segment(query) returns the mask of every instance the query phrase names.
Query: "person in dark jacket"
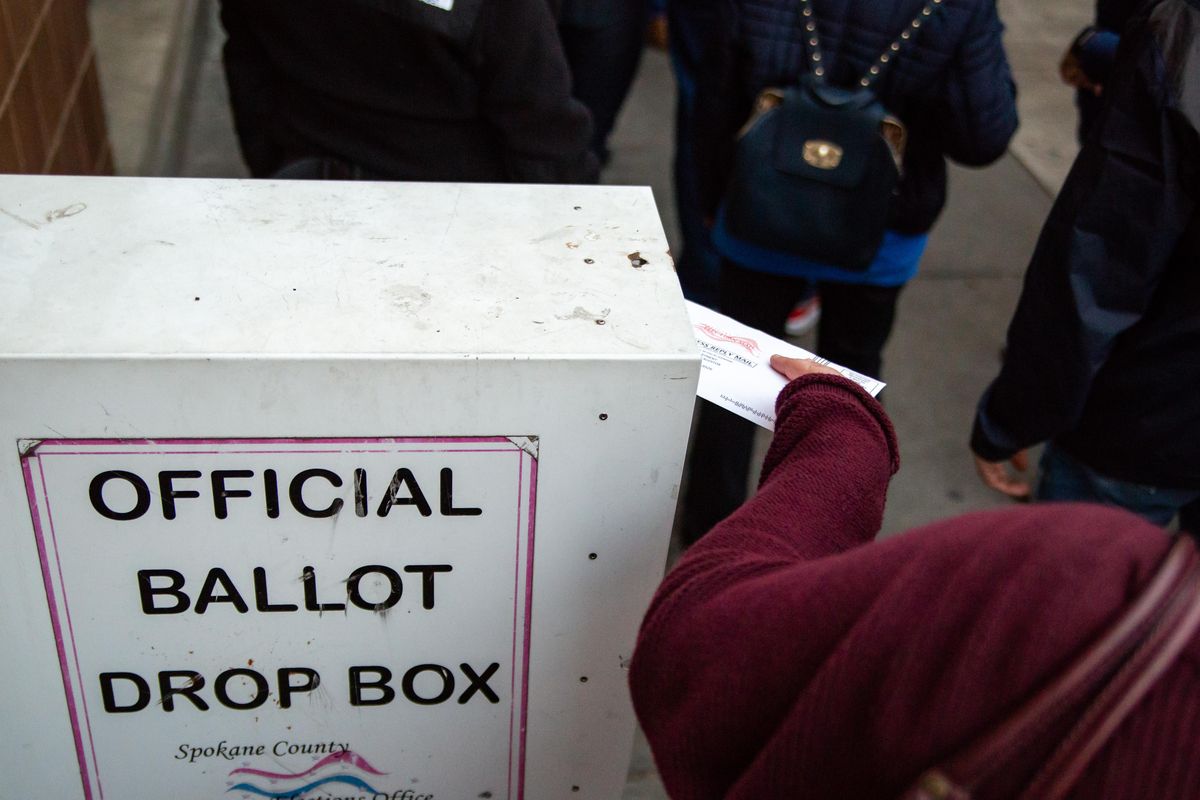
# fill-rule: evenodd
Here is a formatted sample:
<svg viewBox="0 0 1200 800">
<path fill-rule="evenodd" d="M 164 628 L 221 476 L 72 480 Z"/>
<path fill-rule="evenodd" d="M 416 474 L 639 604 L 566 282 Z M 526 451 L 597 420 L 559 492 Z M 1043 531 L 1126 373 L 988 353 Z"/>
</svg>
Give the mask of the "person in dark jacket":
<svg viewBox="0 0 1200 800">
<path fill-rule="evenodd" d="M 1060 65 L 1060 72 L 1065 83 L 1077 89 L 1076 102 L 1079 113 L 1078 137 L 1081 142 L 1086 138 L 1098 117 L 1102 104 L 1103 90 L 1111 75 L 1121 32 L 1126 24 L 1145 0 L 1097 0 L 1095 23 L 1084 28 L 1071 43 Z"/>
<path fill-rule="evenodd" d="M 1083 499 L 1122 505 L 1161 525 L 1182 511 L 1185 527 L 1200 523 L 1200 405 L 1194 400 L 1200 384 L 1200 88 L 1200 0 L 1164 0 L 1145 10 L 1126 27 L 1098 126 L 1085 143 L 1040 235 L 1008 334 L 1005 364 L 980 401 L 970 442 L 984 483 L 1015 498 L 1029 497 L 1032 487 L 1005 467 L 1008 460 L 1023 471 L 1028 447 L 1047 440 L 1036 495 L 1044 500 Z"/>
<path fill-rule="evenodd" d="M 657 591 L 643 622 L 629 672 L 633 703 L 669 796 L 681 800 L 793 798 L 812 800 L 895 800 L 933 766 L 942 766 L 1005 722 L 1133 606 L 1173 543 L 1160 530 L 1121 510 L 1074 504 L 1000 509 L 943 521 L 872 543 L 881 523 L 888 481 L 898 466 L 898 444 L 883 408 L 854 383 L 804 362 L 774 358 L 771 362 L 792 379 L 777 399 L 778 424 L 757 494 L 685 553 Z M 1067 797 L 1077 800 L 1200 797 L 1200 635 L 1179 635 L 1185 646 L 1086 765 Z M 1060 797 L 1043 792 L 1021 794 L 1098 692 L 1103 673 L 1058 710 L 1047 736 L 1010 738 L 1006 754 L 982 765 L 993 772 L 968 795 L 977 800 Z M 923 797 L 967 797 L 931 791 Z"/>
<path fill-rule="evenodd" d="M 502 4 L 473 0 L 287 0 L 221 0 L 221 19 L 228 35 L 223 57 L 241 150 L 253 176 L 271 176 L 292 163 L 316 160 L 338 164 L 343 177 L 441 181 L 587 183 L 597 180 L 599 166 L 589 151 L 590 125 L 587 110 L 570 96 L 570 75 L 556 30 L 555 9 L 548 0 L 515 0 Z"/>
<path fill-rule="evenodd" d="M 1002 26 L 992 0 L 944 0 L 916 30 L 910 26 L 926 6 L 925 0 L 812 0 L 807 5 L 789 0 L 723 0 L 719 6 L 726 19 L 708 27 L 714 34 L 696 80 L 695 154 L 705 212 L 718 220 L 712 238 L 723 258 L 719 283 L 719 309 L 748 326 L 775 331 L 813 280 L 818 284 L 822 308 L 816 349 L 821 356 L 867 375 L 880 376 L 882 349 L 891 331 L 899 292 L 916 271 L 930 231 L 946 200 L 946 157 L 967 165 L 987 165 L 1003 155 L 1017 125 L 1014 84 L 1002 44 Z M 908 140 L 898 192 L 891 202 L 887 236 L 867 272 L 852 272 L 745 245 L 723 229 L 717 213 L 730 175 L 737 131 L 746 121 L 762 88 L 794 85 L 811 67 L 808 39 L 819 38 L 824 80 L 838 87 L 855 86 L 902 32 L 910 34 L 875 86 L 882 104 L 908 127 Z M 702 405 L 684 506 L 683 538 L 692 541 L 744 500 L 754 425 L 714 406 Z"/>
</svg>

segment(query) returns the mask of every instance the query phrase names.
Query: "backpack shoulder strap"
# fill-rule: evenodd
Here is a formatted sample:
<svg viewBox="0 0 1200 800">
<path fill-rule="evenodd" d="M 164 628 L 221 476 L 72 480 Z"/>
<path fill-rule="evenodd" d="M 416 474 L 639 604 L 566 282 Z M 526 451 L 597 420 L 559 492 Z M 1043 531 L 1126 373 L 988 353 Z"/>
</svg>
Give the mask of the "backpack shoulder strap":
<svg viewBox="0 0 1200 800">
<path fill-rule="evenodd" d="M 1021 795 L 1022 800 L 1060 800 L 1068 794 L 1093 758 L 1200 629 L 1200 556 L 1191 538 L 1185 535 L 1177 538 L 1147 585 L 1111 626 L 1060 673 L 993 730 L 950 761 L 924 773 L 902 800 L 967 800 L 1018 759 L 1040 749 L 1046 733 L 1064 720 L 1075 718 L 1069 734 L 1050 755 Z"/>
<path fill-rule="evenodd" d="M 864 75 L 858 80 L 858 87 L 870 89 L 898 56 L 907 44 L 914 40 L 925 23 L 945 4 L 946 0 L 927 0 L 926 4 L 914 19 L 904 27 L 884 52 L 877 57 Z M 815 12 L 811 0 L 800 0 L 800 11 L 803 30 L 802 34 L 805 63 L 818 82 L 824 82 L 826 72 L 825 57 L 822 51 Z"/>
<path fill-rule="evenodd" d="M 871 88 L 899 55 L 905 46 L 913 42 L 926 22 L 945 4 L 945 0 L 927 0 L 926 4 L 919 13 L 898 35 L 868 69 L 867 73 L 859 79 L 859 85 L 863 88 Z"/>
</svg>

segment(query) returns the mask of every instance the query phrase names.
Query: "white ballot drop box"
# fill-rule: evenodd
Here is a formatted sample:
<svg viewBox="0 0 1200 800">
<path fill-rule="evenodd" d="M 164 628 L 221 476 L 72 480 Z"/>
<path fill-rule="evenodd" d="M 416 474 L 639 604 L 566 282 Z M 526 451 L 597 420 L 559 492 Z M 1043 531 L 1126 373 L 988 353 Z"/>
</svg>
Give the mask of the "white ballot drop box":
<svg viewBox="0 0 1200 800">
<path fill-rule="evenodd" d="M 5 643 L 0 679 L 0 773 L 6 798 L 352 798 L 407 800 L 618 797 L 635 729 L 625 678 L 639 622 L 663 570 L 698 377 L 698 355 L 652 195 L 646 188 L 134 179 L 0 176 L 0 625 Z"/>
</svg>

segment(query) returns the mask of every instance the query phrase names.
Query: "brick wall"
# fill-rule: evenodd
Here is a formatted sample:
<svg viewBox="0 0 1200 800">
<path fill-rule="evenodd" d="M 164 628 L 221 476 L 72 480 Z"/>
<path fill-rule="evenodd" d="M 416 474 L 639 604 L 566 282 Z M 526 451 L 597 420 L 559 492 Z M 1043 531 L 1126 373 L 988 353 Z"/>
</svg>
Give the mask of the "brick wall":
<svg viewBox="0 0 1200 800">
<path fill-rule="evenodd" d="M 0 172 L 71 174 L 111 174 L 113 167 L 86 13 L 86 0 L 0 0 Z"/>
</svg>

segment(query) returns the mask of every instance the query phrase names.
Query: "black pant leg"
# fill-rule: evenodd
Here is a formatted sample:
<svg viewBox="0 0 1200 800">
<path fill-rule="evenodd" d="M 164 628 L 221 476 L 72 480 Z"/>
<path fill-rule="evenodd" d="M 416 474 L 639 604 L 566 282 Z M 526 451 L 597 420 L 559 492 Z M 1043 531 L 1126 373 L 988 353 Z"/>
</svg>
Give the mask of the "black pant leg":
<svg viewBox="0 0 1200 800">
<path fill-rule="evenodd" d="M 644 36 L 649 17 L 648 4 L 631 0 L 612 2 L 605 23 L 592 26 L 560 24 L 559 29 L 561 41 L 572 73 L 572 95 L 587 107 L 592 116 L 593 128 L 591 148 L 603 166 L 609 159 L 607 141 L 636 74 L 644 47 Z"/>
<path fill-rule="evenodd" d="M 897 300 L 902 287 L 883 287 L 827 282 L 820 282 L 819 287 L 821 302 L 821 315 L 818 327 L 818 353 L 826 359 L 871 377 L 880 378 L 882 374 L 882 351 L 890 335 L 894 323 Z"/>
<path fill-rule="evenodd" d="M 734 414 L 707 402 L 701 402 L 696 430 L 692 446 L 682 522 L 684 544 L 691 544 L 744 502 L 756 425 Z M 772 333 L 778 329 L 798 296 L 808 286 L 807 281 L 746 270 L 728 261 L 722 261 L 720 283 L 721 312 L 743 323 Z"/>
</svg>

